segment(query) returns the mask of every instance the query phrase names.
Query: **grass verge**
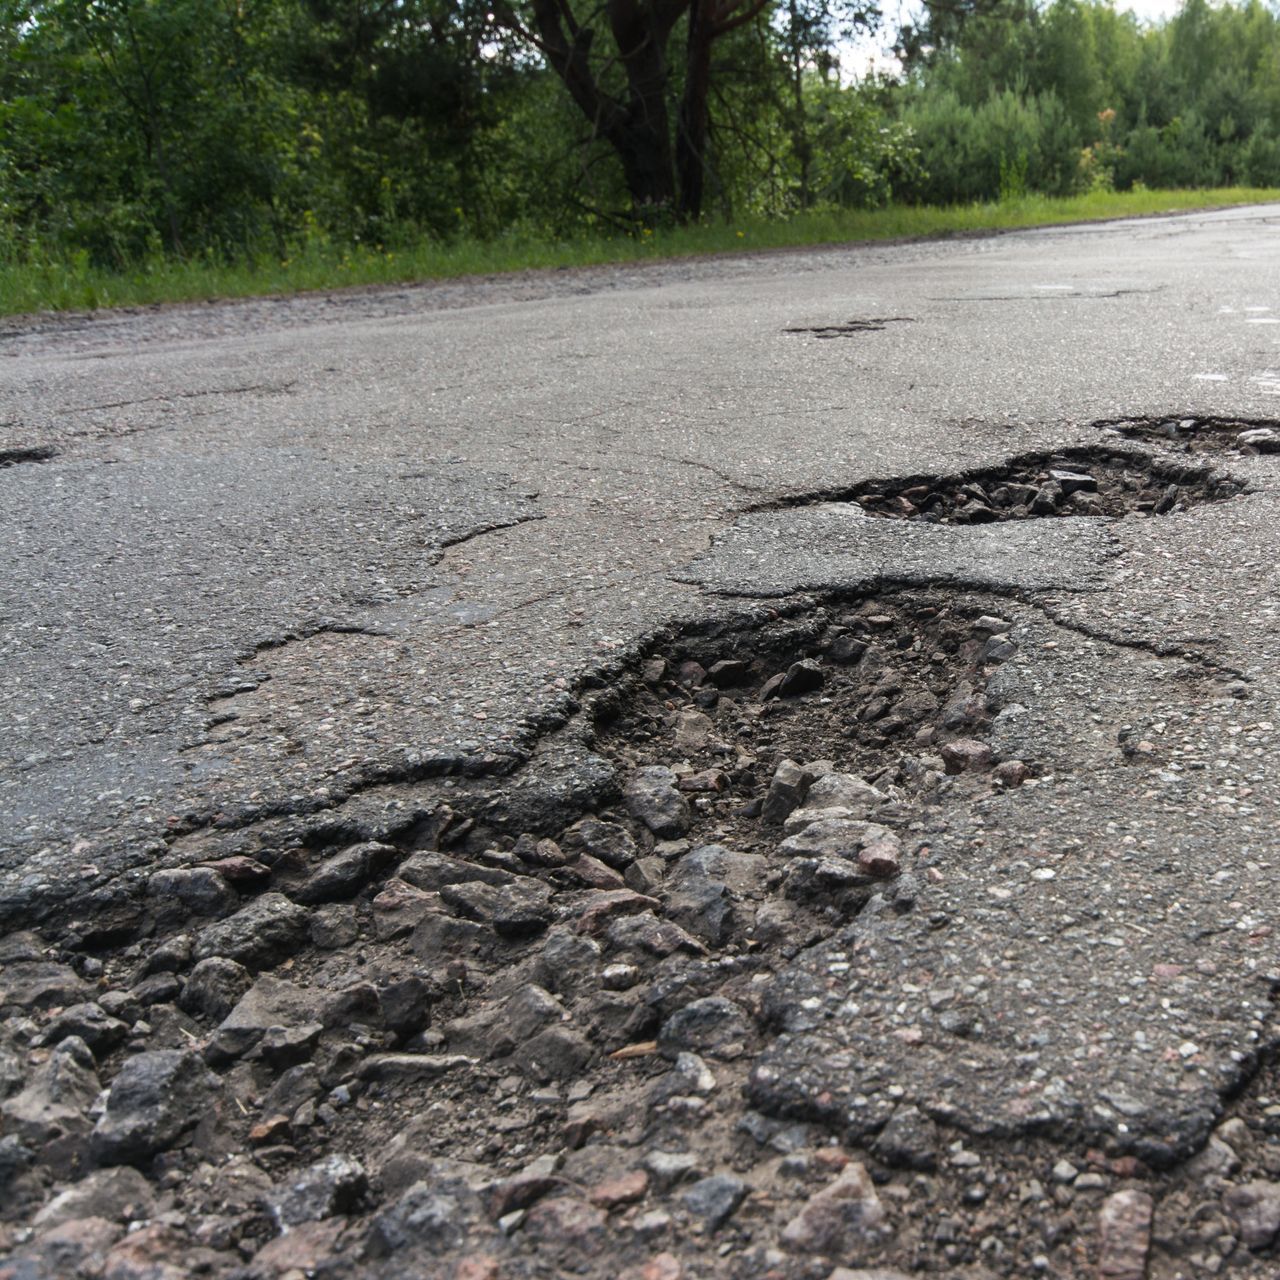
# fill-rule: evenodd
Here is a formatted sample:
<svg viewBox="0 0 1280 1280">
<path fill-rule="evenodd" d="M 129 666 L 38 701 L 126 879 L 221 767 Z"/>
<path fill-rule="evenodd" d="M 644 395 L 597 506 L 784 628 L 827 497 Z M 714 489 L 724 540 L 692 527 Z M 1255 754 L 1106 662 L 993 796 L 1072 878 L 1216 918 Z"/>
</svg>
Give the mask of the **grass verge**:
<svg viewBox="0 0 1280 1280">
<path fill-rule="evenodd" d="M 159 258 L 125 271 L 97 268 L 84 257 L 0 264 L 0 314 L 74 310 L 241 297 L 426 280 L 536 268 L 571 267 L 752 250 L 938 236 L 1205 209 L 1280 201 L 1280 189 L 1229 188 L 1212 190 L 1100 192 L 1069 198 L 1030 196 L 1006 202 L 945 207 L 894 206 L 875 210 L 843 210 L 807 213 L 784 220 L 748 219 L 627 235 L 618 234 L 553 242 L 515 234 L 490 241 L 420 242 L 393 249 L 358 246 L 352 250 L 313 242 L 289 259 L 225 264 L 214 261 Z"/>
</svg>

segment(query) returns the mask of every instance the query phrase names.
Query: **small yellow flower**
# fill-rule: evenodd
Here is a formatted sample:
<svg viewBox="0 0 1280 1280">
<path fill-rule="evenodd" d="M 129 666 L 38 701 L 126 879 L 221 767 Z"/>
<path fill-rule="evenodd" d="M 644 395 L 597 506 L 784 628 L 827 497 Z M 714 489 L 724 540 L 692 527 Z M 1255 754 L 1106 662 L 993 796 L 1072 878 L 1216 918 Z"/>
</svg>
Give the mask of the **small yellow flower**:
<svg viewBox="0 0 1280 1280">
<path fill-rule="evenodd" d="M 744 232 L 741 230 L 736 231 L 736 236 L 741 239 L 744 235 Z"/>
</svg>

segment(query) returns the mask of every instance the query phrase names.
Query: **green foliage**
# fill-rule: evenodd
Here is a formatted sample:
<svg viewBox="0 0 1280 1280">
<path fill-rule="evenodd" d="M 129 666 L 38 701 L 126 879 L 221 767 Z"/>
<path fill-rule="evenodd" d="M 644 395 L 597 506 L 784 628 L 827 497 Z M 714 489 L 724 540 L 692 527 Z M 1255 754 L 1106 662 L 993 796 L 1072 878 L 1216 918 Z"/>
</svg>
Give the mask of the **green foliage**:
<svg viewBox="0 0 1280 1280">
<path fill-rule="evenodd" d="M 911 125 L 920 141 L 927 180 L 897 190 L 898 195 L 925 200 L 1008 198 L 1025 190 L 1059 195 L 1090 190 L 1190 187 L 1272 181 L 1280 128 L 1280 18 L 1259 0 L 1211 7 L 1205 0 L 1186 0 L 1181 11 L 1165 25 L 1146 28 L 1101 0 L 1055 0 L 1043 7 L 978 16 L 954 29 L 916 65 L 897 95 L 897 117 Z"/>
<path fill-rule="evenodd" d="M 529 257 L 537 243 L 668 243 L 676 203 L 637 209 L 635 174 L 520 27 L 536 0 L 354 0 L 0 0 L 0 262 L 71 306 L 107 303 L 126 276 L 144 289 L 194 278 L 300 280 L 386 278 L 480 244 Z M 672 19 L 650 99 L 665 117 L 667 162 L 692 154 L 705 185 L 701 235 L 718 225 L 735 231 L 767 219 L 792 225 L 911 203 L 942 205 L 995 202 L 1012 211 L 1036 199 L 1157 188 L 1280 183 L 1280 17 L 1261 0 L 1219 4 L 1190 0 L 1172 21 L 1148 29 L 1101 0 L 957 0 L 902 36 L 909 63 L 901 80 L 846 84 L 838 74 L 838 40 L 875 22 L 876 8 L 858 0 L 740 0 L 708 53 L 704 134 L 691 141 L 683 111 L 690 99 L 690 0 L 664 0 Z M 600 28 L 583 53 L 598 89 L 623 101 L 633 69 L 595 2 L 558 0 L 557 11 Z"/>
</svg>

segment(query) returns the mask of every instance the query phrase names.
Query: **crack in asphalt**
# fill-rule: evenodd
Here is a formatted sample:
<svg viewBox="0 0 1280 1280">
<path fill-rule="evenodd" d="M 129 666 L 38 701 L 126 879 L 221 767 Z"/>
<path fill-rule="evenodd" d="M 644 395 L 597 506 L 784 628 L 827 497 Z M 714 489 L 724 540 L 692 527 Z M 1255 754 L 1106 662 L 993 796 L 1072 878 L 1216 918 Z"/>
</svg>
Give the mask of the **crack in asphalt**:
<svg viewBox="0 0 1280 1280">
<path fill-rule="evenodd" d="M 175 401 L 197 399 L 216 396 L 228 396 L 264 392 L 272 394 L 285 394 L 297 384 L 297 378 L 281 383 L 248 384 L 243 386 L 186 391 L 180 391 L 152 396 L 68 408 L 64 412 L 71 414 L 87 413 L 154 403 L 170 403 Z"/>
</svg>

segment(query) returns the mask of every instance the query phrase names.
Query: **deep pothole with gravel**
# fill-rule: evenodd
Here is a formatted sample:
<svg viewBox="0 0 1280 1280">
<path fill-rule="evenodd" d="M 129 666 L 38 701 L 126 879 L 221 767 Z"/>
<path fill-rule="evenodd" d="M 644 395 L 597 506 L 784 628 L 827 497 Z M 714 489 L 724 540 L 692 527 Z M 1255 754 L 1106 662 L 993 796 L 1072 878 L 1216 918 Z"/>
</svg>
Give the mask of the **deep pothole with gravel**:
<svg viewBox="0 0 1280 1280">
<path fill-rule="evenodd" d="M 1089 516 L 1119 519 L 1169 515 L 1203 503 L 1223 501 L 1246 491 L 1244 482 L 1203 461 L 1156 455 L 1143 449 L 1121 445 L 1113 448 L 1095 446 L 1027 454 L 996 467 L 976 469 L 946 479 L 926 476 L 867 481 L 854 487 L 788 501 L 789 506 L 821 501 L 857 503 L 869 516 L 941 524 L 978 524 L 1049 517 Z"/>
<path fill-rule="evenodd" d="M 1020 655 L 1010 602 L 989 594 L 918 588 L 796 604 L 658 636 L 622 678 L 585 692 L 577 730 L 617 778 L 588 807 L 550 801 L 526 830 L 503 819 L 503 780 L 447 779 L 390 799 L 370 828 L 333 817 L 192 838 L 190 865 L 153 875 L 128 945 L 70 946 L 74 939 L 13 934 L 2 951 L 0 1251 L 30 1260 L 32 1276 L 135 1277 L 437 1276 L 473 1280 L 576 1274 L 644 1280 L 703 1277 L 821 1280 L 843 1263 L 941 1275 L 1118 1275 L 1139 1247 L 1152 1275 L 1267 1275 L 1273 1236 L 1263 1237 L 1280 1150 L 1266 1070 L 1212 1140 L 1207 1162 L 1157 1176 L 1132 1156 L 1091 1149 L 1068 1156 L 1032 1131 L 997 1143 L 902 1105 L 866 1133 L 750 1105 L 749 1074 L 774 1033 L 777 978 L 793 959 L 870 911 L 910 918 L 934 874 L 929 828 L 973 804 L 1041 783 L 1042 760 L 1002 756 L 993 744 L 1000 670 Z M 954 1008 L 933 1011 L 943 1033 L 965 1035 Z"/>
</svg>

